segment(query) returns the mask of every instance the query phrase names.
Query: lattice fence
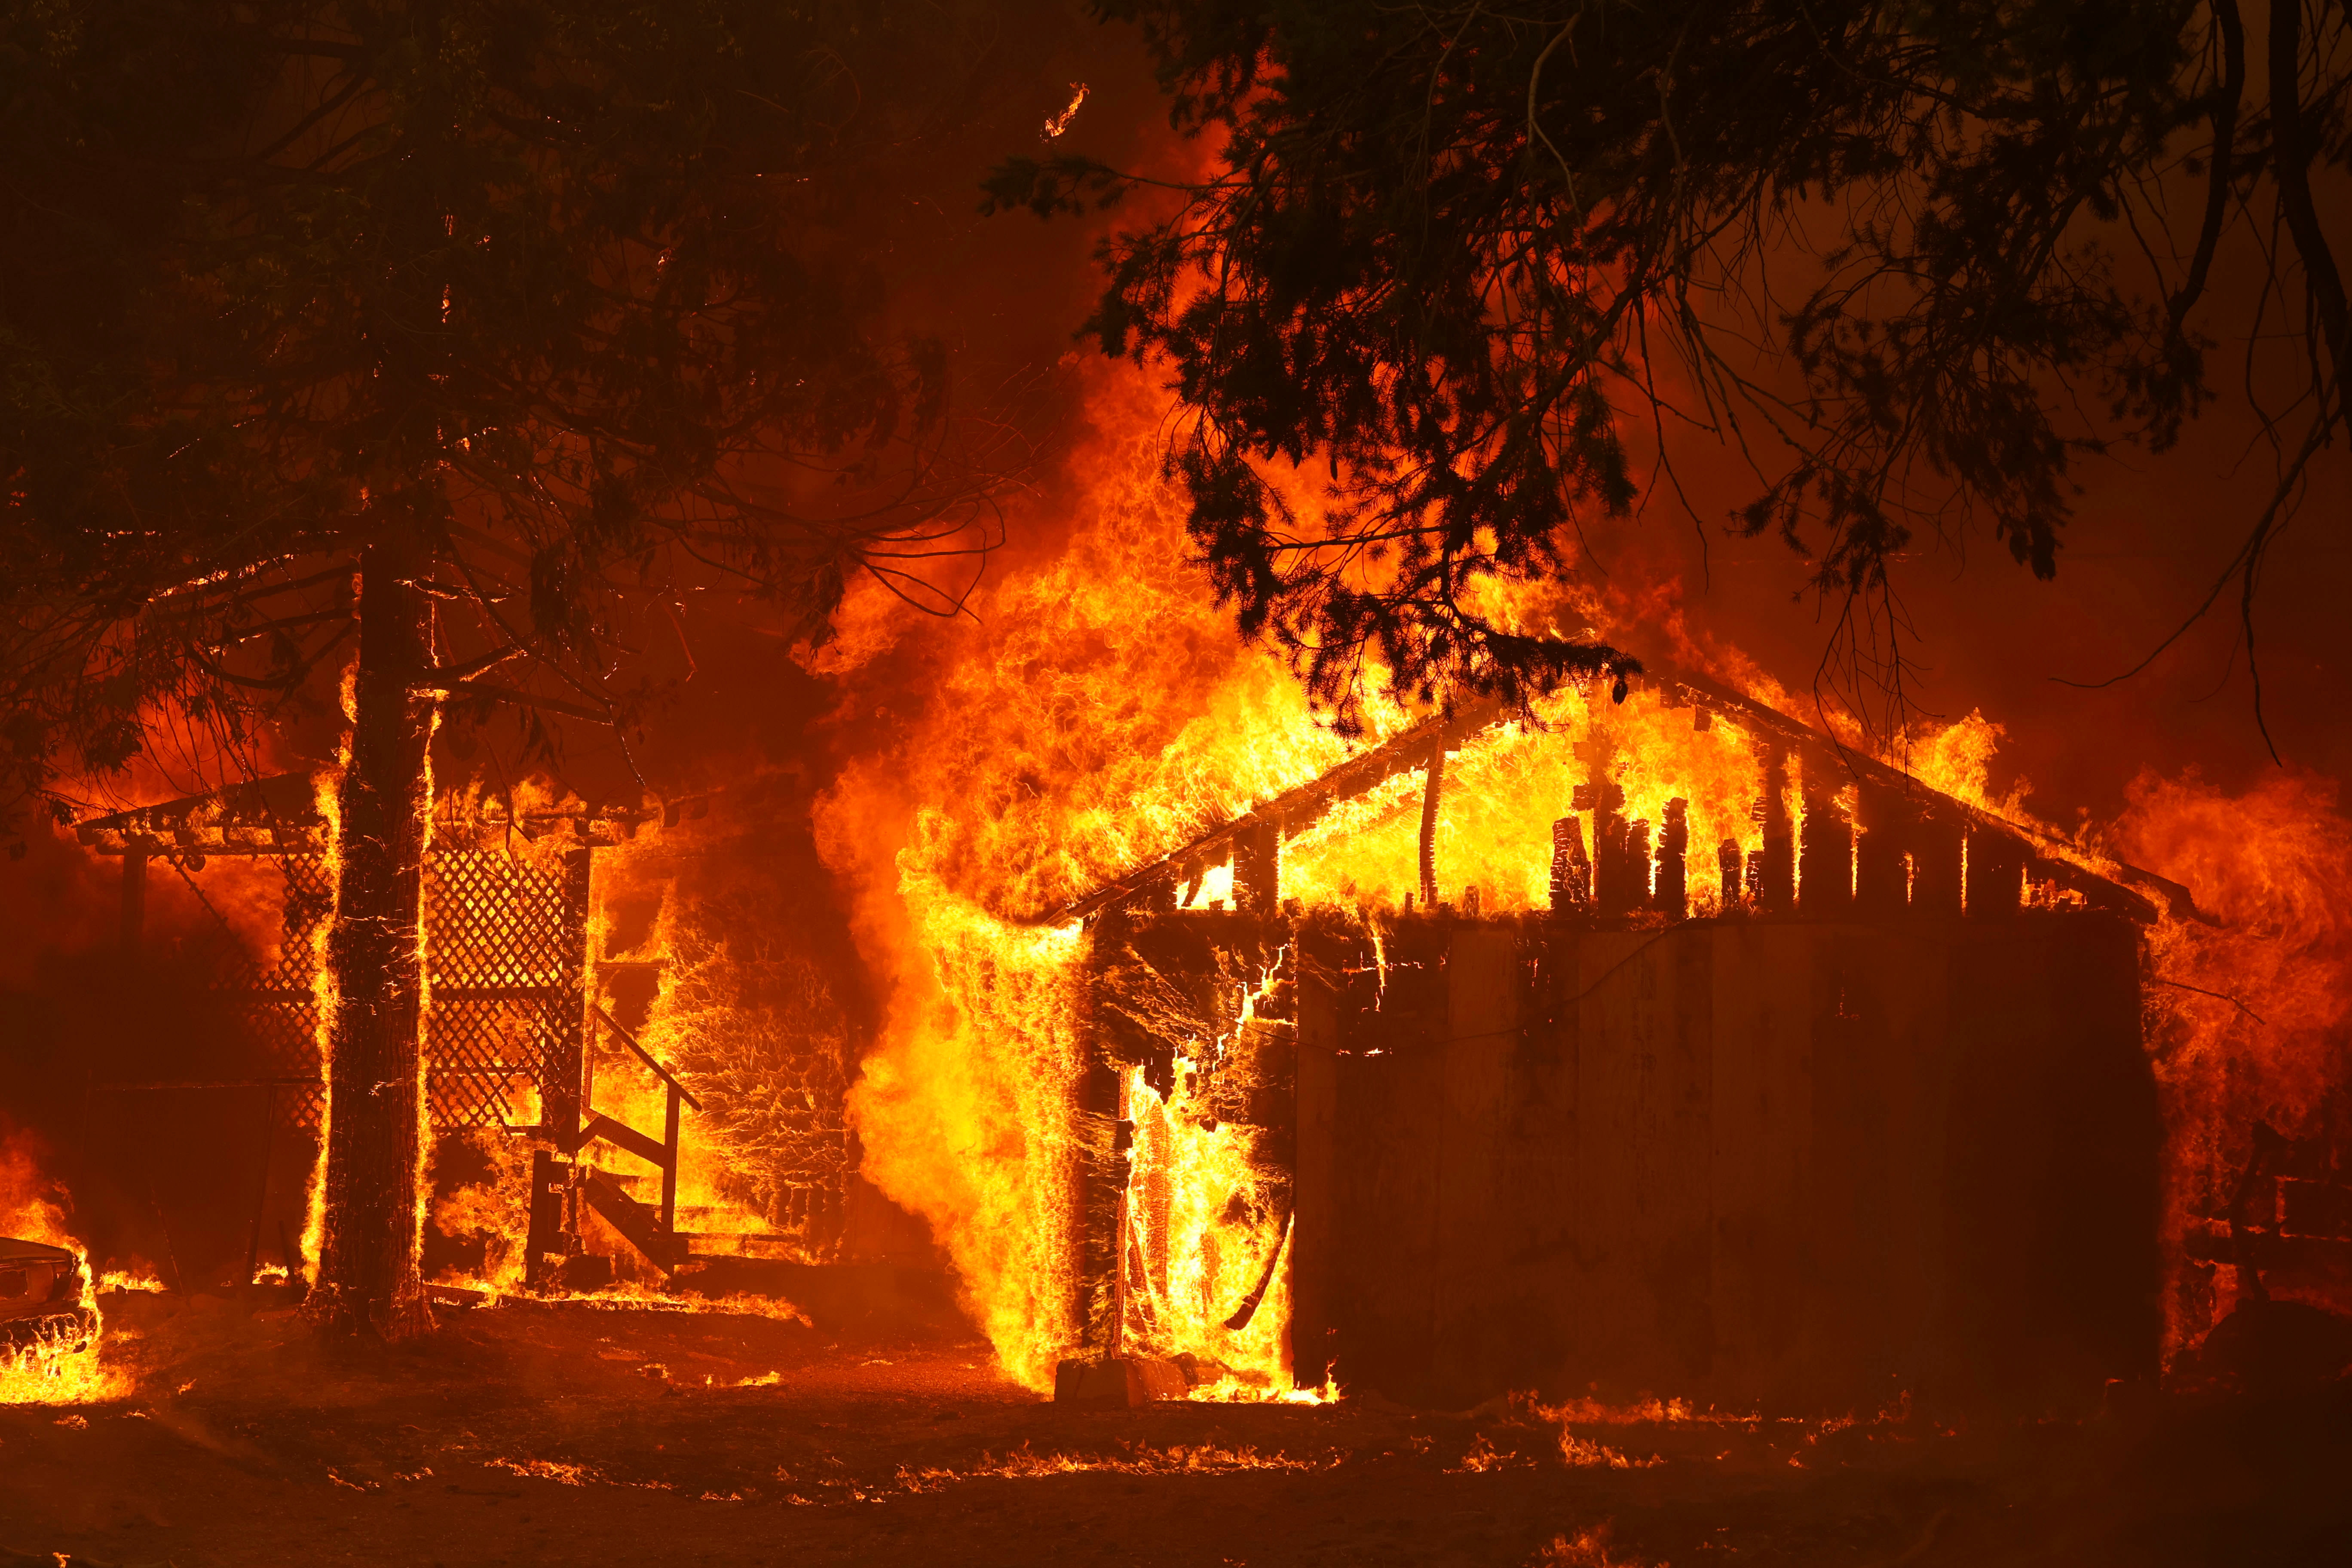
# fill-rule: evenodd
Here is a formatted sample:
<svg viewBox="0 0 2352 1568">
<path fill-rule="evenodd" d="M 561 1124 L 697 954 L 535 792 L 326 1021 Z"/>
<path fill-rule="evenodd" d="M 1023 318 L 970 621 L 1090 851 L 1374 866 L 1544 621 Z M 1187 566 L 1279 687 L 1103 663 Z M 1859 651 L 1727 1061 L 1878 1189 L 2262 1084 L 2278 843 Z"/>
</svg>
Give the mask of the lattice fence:
<svg viewBox="0 0 2352 1568">
<path fill-rule="evenodd" d="M 257 1047 L 261 1071 L 268 1078 L 293 1080 L 278 1085 L 272 1103 L 282 1129 L 315 1133 L 324 1104 L 323 1086 L 319 1084 L 318 1010 L 314 983 L 323 930 L 331 910 L 333 894 L 323 855 L 297 853 L 268 858 L 282 878 L 278 951 L 257 957 L 235 933 L 188 866 L 178 859 L 166 859 L 214 920 L 215 931 L 196 943 L 207 959 L 210 989 Z"/>
<path fill-rule="evenodd" d="M 586 910 L 584 868 L 561 862 L 542 865 L 494 851 L 451 849 L 428 855 L 424 883 L 424 914 L 431 984 L 425 1037 L 429 1110 L 436 1124 L 465 1126 L 537 1122 L 551 1070 L 576 1080 Z M 274 1099 L 282 1129 L 315 1133 L 323 1108 L 315 977 L 334 893 L 323 855 L 272 856 L 282 875 L 281 938 L 276 953 L 256 957 L 205 896 L 200 876 L 175 860 L 169 862 L 213 915 L 216 929 L 204 942 L 213 990 L 257 1047 L 264 1074 L 282 1080 Z"/>
<path fill-rule="evenodd" d="M 544 865 L 496 851 L 453 849 L 433 853 L 425 861 L 425 910 L 431 1001 L 425 1029 L 430 1111 L 436 1124 L 488 1126 L 540 1121 L 551 1079 L 577 1082 L 585 912 L 585 877 L 568 860 Z"/>
</svg>

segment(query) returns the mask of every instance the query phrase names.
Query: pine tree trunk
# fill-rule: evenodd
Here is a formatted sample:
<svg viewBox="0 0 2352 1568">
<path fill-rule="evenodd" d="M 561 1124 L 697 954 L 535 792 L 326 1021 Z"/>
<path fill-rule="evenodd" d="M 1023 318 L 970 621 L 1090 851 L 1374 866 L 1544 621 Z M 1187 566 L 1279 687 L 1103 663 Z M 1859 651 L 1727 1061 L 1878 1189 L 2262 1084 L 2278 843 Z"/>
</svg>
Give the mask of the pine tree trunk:
<svg viewBox="0 0 2352 1568">
<path fill-rule="evenodd" d="M 413 681 L 431 663 L 431 599 L 415 585 L 423 563 L 390 545 L 366 550 L 361 567 L 361 633 L 350 759 L 340 785 L 338 905 L 327 948 L 337 987 L 327 1039 L 328 1117 L 320 1252 L 309 1309 L 312 1320 L 334 1331 L 395 1341 L 431 1327 L 418 1268 L 422 1089 L 420 910 L 422 861 L 425 843 L 431 703 L 412 694 Z"/>
</svg>

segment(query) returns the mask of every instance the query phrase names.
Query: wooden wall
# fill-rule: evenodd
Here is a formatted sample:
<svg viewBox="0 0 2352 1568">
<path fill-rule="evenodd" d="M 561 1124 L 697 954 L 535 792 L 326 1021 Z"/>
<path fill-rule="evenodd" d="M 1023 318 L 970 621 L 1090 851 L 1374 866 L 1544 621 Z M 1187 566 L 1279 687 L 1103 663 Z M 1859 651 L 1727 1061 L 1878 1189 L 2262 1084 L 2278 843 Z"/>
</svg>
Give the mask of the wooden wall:
<svg viewBox="0 0 2352 1568">
<path fill-rule="evenodd" d="M 1308 933 L 1299 995 L 1299 1131 L 1294 1352 L 1305 1382 L 1329 1358 L 1342 1381 L 1415 1402 L 1458 1406 L 1513 1387 L 1625 1397 L 1643 1391 L 1770 1410 L 1842 1409 L 1908 1392 L 1928 1401 L 2033 1410 L 2095 1402 L 2104 1378 L 2153 1373 L 2157 1351 L 2158 1121 L 2140 1041 L 2137 940 L 2126 922 L 2099 914 L 2026 911 L 2014 919 L 1852 923 L 1763 920 L 1611 932 L 1533 922 L 1418 921 L 1387 935 L 1383 965 L 1346 939 Z"/>
</svg>

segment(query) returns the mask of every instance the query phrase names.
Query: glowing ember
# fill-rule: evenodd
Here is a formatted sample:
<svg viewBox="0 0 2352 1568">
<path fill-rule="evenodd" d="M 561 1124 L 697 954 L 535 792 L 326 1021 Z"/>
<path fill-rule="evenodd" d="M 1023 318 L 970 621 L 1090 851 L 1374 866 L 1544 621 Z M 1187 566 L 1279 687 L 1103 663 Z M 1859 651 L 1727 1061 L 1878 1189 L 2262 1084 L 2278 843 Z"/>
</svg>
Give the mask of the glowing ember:
<svg viewBox="0 0 2352 1568">
<path fill-rule="evenodd" d="M 1048 118 L 1043 126 L 1042 140 L 1054 141 L 1066 132 L 1079 110 L 1088 97 L 1088 86 L 1085 83 L 1071 83 L 1071 96 L 1065 109 L 1057 114 Z"/>
<path fill-rule="evenodd" d="M 1611 1550 L 1609 1543 L 1611 1531 L 1605 1524 L 1582 1531 L 1572 1536 L 1563 1533 L 1556 1536 L 1533 1561 L 1546 1568 L 1671 1568 L 1664 1561 L 1651 1563 Z"/>
</svg>

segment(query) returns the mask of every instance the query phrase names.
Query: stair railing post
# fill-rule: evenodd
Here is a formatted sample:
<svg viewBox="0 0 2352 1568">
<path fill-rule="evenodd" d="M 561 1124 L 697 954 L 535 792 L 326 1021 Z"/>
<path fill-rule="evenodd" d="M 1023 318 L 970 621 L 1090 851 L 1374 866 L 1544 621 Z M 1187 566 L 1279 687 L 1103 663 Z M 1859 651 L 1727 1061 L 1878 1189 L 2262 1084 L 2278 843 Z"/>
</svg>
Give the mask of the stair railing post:
<svg viewBox="0 0 2352 1568">
<path fill-rule="evenodd" d="M 676 1202 L 679 1147 L 680 1098 L 678 1086 L 674 1081 L 667 1083 L 661 1222 L 664 1232 L 675 1235 Z"/>
</svg>

